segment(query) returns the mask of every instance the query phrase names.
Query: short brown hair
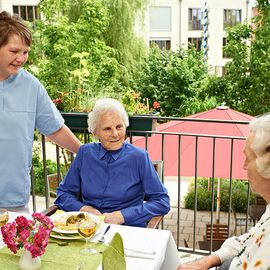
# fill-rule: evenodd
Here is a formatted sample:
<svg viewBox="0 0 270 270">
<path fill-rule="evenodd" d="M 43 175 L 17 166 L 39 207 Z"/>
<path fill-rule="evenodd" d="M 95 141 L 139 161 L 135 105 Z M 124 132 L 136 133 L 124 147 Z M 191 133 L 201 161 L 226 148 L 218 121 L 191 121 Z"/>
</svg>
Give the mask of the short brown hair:
<svg viewBox="0 0 270 270">
<path fill-rule="evenodd" d="M 30 47 L 32 42 L 32 35 L 29 29 L 24 22 L 22 18 L 17 15 L 12 15 L 9 13 L 5 11 L 4 11 L 0 13 L 0 48 L 8 43 L 10 36 L 14 35 L 18 35 L 24 41 L 26 45 Z"/>
</svg>

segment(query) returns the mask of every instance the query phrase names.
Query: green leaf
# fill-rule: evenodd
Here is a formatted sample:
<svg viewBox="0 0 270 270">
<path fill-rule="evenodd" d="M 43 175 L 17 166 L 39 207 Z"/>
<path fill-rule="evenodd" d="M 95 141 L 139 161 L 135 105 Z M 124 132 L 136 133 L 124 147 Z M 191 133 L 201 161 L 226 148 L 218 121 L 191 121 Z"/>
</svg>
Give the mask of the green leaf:
<svg viewBox="0 0 270 270">
<path fill-rule="evenodd" d="M 118 233 L 116 233 L 111 241 L 110 245 L 109 246 L 103 253 L 103 257 L 102 266 L 103 270 L 116 270 L 114 269 L 121 270 L 125 270 L 126 268 L 126 263 L 124 254 L 124 250 L 123 241 L 121 235 Z"/>
</svg>

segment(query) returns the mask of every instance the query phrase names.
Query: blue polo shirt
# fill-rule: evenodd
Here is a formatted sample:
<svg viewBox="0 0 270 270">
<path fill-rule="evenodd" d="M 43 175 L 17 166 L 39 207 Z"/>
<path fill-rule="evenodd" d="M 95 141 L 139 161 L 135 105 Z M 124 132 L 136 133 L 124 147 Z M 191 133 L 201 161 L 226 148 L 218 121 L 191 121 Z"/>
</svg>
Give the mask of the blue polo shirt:
<svg viewBox="0 0 270 270">
<path fill-rule="evenodd" d="M 33 75 L 22 69 L 17 74 L 11 76 L 7 79 L 0 82 L 0 207 L 17 207 L 24 206 L 29 202 L 30 186 L 30 180 L 29 173 L 31 168 L 32 158 L 32 149 L 34 134 L 34 129 L 37 128 L 42 134 L 47 135 L 54 133 L 63 126 L 64 120 L 52 102 L 43 86 Z"/>
<path fill-rule="evenodd" d="M 167 190 L 161 182 L 146 151 L 135 146 L 125 141 L 122 148 L 117 151 L 106 151 L 100 143 L 93 143 L 82 145 L 69 171 L 57 190 L 57 197 L 55 204 L 65 211 L 78 211 L 83 205 L 90 205 L 97 209 L 102 213 L 120 210 L 125 220 L 125 225 L 145 227 L 148 221 L 154 216 L 163 215 L 167 214 L 170 208 L 170 202 Z M 80 191 L 82 195 L 82 200 L 78 200 L 76 196 Z M 144 197 L 148 198 L 147 202 L 144 202 Z"/>
</svg>

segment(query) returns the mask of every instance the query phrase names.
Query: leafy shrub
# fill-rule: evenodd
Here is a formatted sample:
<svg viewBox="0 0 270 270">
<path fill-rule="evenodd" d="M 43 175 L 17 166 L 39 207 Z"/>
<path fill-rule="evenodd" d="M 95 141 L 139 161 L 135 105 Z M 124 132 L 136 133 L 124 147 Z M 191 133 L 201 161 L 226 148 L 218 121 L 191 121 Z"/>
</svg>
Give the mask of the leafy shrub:
<svg viewBox="0 0 270 270">
<path fill-rule="evenodd" d="M 44 195 L 45 193 L 45 187 L 44 176 L 43 163 L 42 159 L 36 154 L 34 154 L 33 157 L 32 162 L 34 170 L 35 182 L 35 193 L 38 195 Z M 47 168 L 47 172 L 48 174 L 52 174 L 57 172 L 57 166 L 56 162 L 50 161 L 52 160 L 47 160 L 46 163 Z"/>
<path fill-rule="evenodd" d="M 248 183 L 244 181 L 232 180 L 232 205 L 233 209 L 237 212 L 244 213 L 247 211 L 247 203 Z M 197 181 L 197 210 L 204 210 L 211 211 L 212 207 L 212 193 L 211 188 L 208 188 L 210 179 L 206 178 L 199 178 Z M 229 212 L 229 195 L 230 181 L 227 179 L 221 179 L 221 206 L 219 210 Z M 194 189 L 195 185 L 194 180 L 190 183 L 188 192 L 185 198 L 185 207 L 188 209 L 194 209 L 195 201 L 195 191 Z M 216 192 L 217 188 L 217 179 L 214 179 L 214 212 L 216 209 L 216 200 L 217 196 Z M 255 194 L 251 193 L 251 204 L 255 202 Z"/>
</svg>

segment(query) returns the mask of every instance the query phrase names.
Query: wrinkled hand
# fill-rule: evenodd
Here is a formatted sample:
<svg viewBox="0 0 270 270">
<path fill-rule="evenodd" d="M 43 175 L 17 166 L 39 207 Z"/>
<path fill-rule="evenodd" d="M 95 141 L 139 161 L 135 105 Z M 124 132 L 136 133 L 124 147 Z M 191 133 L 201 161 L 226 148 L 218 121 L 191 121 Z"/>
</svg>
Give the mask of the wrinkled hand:
<svg viewBox="0 0 270 270">
<path fill-rule="evenodd" d="M 197 261 L 193 262 L 185 264 L 178 266 L 177 270 L 207 270 L 209 269 L 208 266 L 207 266 L 201 261 Z"/>
<path fill-rule="evenodd" d="M 115 212 L 107 213 L 103 213 L 104 216 L 105 214 L 105 220 L 103 220 L 107 223 L 113 224 L 117 224 L 119 225 L 124 223 L 125 221 L 123 216 L 121 212 L 122 211 L 113 211 Z"/>
<path fill-rule="evenodd" d="M 91 213 L 98 216 L 102 215 L 100 211 L 91 206 L 87 205 L 84 205 L 80 210 L 80 211 L 87 212 Z"/>
<path fill-rule="evenodd" d="M 207 270 L 212 267 L 217 266 L 219 266 L 221 263 L 220 259 L 216 254 L 212 254 L 212 255 L 207 256 L 197 261 L 185 264 L 178 266 L 177 270 Z"/>
</svg>

